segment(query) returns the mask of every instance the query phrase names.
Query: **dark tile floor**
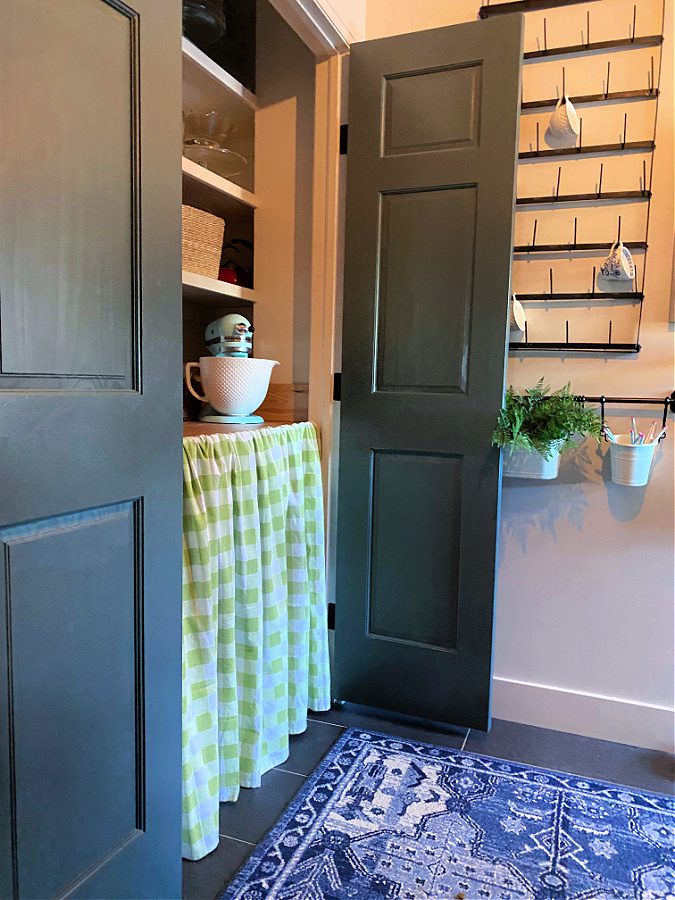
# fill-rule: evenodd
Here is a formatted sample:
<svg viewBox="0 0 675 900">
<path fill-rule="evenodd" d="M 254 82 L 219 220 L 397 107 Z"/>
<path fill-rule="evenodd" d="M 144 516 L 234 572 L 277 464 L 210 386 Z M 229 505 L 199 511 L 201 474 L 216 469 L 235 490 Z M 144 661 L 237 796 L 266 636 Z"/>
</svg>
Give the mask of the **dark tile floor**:
<svg viewBox="0 0 675 900">
<path fill-rule="evenodd" d="M 220 827 L 221 838 L 219 846 L 212 854 L 197 862 L 183 861 L 183 897 L 190 900 L 211 900 L 218 897 L 255 845 L 273 825 L 312 771 L 346 727 L 355 726 L 520 762 L 531 765 L 571 772 L 582 776 L 616 782 L 636 788 L 664 793 L 672 793 L 675 774 L 672 756 L 662 753 L 494 719 L 490 734 L 443 727 L 428 723 L 424 725 L 347 706 L 324 713 L 312 713 L 306 733 L 291 738 L 291 748 L 288 761 L 265 775 L 261 789 L 243 790 L 236 804 L 221 804 Z"/>
</svg>

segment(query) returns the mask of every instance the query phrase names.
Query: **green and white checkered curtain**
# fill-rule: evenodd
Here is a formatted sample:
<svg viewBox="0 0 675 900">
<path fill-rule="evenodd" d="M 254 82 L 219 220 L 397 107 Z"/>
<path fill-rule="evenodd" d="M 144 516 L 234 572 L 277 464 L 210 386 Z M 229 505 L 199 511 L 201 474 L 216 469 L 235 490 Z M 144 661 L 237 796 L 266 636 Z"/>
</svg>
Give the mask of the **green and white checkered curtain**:
<svg viewBox="0 0 675 900">
<path fill-rule="evenodd" d="M 330 687 L 325 586 L 322 483 L 317 432 L 310 422 L 227 435 L 212 435 L 184 439 L 183 687 L 183 856 L 198 860 L 218 845 L 219 801 L 236 801 L 240 787 L 259 787 L 263 773 L 288 758 L 288 735 L 305 731 L 308 708 L 319 711 L 330 708 Z"/>
</svg>

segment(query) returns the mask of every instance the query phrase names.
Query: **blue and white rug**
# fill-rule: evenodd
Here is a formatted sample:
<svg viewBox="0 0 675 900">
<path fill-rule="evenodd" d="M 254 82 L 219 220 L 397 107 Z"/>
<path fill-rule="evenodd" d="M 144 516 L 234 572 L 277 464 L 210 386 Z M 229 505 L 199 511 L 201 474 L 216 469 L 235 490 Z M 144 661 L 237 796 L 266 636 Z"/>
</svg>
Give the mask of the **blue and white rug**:
<svg viewBox="0 0 675 900">
<path fill-rule="evenodd" d="M 276 825 L 253 852 L 223 896 L 224 900 L 384 900 L 451 900 L 461 896 L 467 900 L 527 898 L 538 900 L 608 900 L 612 898 L 675 898 L 675 805 L 673 798 L 368 731 L 349 729 L 336 743 Z"/>
</svg>

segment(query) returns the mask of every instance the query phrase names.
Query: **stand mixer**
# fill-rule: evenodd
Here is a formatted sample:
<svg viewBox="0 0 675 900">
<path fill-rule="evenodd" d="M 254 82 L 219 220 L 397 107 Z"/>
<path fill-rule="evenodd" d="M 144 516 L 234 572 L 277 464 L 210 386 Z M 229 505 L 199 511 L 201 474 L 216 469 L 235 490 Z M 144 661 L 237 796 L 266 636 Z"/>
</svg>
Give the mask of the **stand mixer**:
<svg viewBox="0 0 675 900">
<path fill-rule="evenodd" d="M 200 415 L 200 421 L 221 424 L 258 424 L 264 421 L 261 416 L 253 414 L 253 410 L 261 404 L 266 393 L 272 368 L 277 362 L 250 358 L 253 347 L 252 339 L 254 328 L 246 318 L 238 314 L 228 314 L 210 323 L 205 330 L 206 345 L 213 358 L 233 360 L 231 363 L 221 365 L 228 370 L 224 377 L 226 384 L 226 390 L 233 395 L 238 395 L 232 401 L 237 409 L 237 413 L 227 414 L 219 411 L 207 401 Z M 193 390 L 188 373 L 187 384 L 192 394 L 202 400 Z M 241 414 L 240 408 L 249 409 L 251 413 Z M 205 372 L 201 371 L 204 379 Z M 205 364 L 203 358 L 200 363 Z"/>
</svg>

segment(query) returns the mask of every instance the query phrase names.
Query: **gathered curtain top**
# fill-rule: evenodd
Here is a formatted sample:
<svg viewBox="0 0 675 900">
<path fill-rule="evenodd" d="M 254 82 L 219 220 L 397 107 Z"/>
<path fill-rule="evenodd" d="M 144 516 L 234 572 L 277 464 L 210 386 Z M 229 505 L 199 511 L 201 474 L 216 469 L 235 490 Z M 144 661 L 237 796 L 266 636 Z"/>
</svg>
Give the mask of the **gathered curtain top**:
<svg viewBox="0 0 675 900">
<path fill-rule="evenodd" d="M 252 450 L 258 452 L 285 445 L 297 439 L 316 440 L 320 449 L 319 430 L 313 422 L 301 422 L 292 424 L 267 426 L 263 428 L 225 434 L 221 433 L 183 437 L 183 451 L 189 460 L 206 459 L 219 460 L 240 449 L 248 455 Z"/>
</svg>

